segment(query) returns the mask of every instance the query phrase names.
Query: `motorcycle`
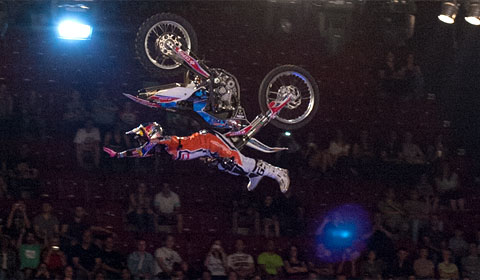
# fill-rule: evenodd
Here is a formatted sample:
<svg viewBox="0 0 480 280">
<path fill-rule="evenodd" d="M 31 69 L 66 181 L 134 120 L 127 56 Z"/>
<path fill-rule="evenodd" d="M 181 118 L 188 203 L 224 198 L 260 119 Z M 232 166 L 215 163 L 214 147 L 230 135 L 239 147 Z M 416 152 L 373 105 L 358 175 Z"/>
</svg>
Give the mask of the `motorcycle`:
<svg viewBox="0 0 480 280">
<path fill-rule="evenodd" d="M 210 68 L 201 61 L 194 58 L 193 53 L 197 46 L 197 37 L 191 25 L 184 19 L 174 14 L 162 13 L 153 16 L 145 21 L 140 28 L 136 40 L 137 55 L 145 69 L 156 76 L 174 76 L 186 70 L 184 82 L 151 87 L 139 90 L 137 95 L 124 94 L 127 98 L 146 106 L 176 112 L 187 110 L 195 112 L 214 129 L 225 131 L 224 135 L 230 138 L 239 149 L 246 145 L 260 151 L 270 153 L 280 151 L 284 148 L 271 148 L 253 137 L 259 130 L 270 122 L 276 127 L 288 130 L 300 128 L 308 123 L 315 115 L 319 106 L 319 90 L 314 78 L 303 68 L 292 65 L 284 65 L 275 68 L 266 75 L 261 84 L 258 94 L 258 98 L 262 112 L 250 123 L 240 102 L 240 89 L 238 81 L 235 76 L 221 68 Z"/>
</svg>

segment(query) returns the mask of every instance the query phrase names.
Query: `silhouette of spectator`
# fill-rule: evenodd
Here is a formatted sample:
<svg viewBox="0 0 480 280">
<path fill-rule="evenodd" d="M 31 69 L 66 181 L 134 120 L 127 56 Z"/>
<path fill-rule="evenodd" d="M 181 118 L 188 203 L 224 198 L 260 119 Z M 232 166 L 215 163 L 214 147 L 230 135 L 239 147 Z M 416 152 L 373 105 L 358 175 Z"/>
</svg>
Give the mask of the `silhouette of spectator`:
<svg viewBox="0 0 480 280">
<path fill-rule="evenodd" d="M 439 263 L 437 268 L 440 279 L 447 279 L 458 280 L 459 278 L 459 271 L 457 265 L 451 262 L 451 251 L 447 249 L 443 249 L 445 250 L 442 250 L 442 256 L 443 262 Z"/>
<path fill-rule="evenodd" d="M 272 196 L 266 196 L 262 205 L 260 208 L 260 216 L 262 220 L 264 233 L 265 237 L 271 236 L 271 229 L 273 226 L 273 233 L 276 237 L 280 237 L 280 225 L 278 217 L 279 217 L 279 213 L 278 209 L 275 204 Z"/>
<path fill-rule="evenodd" d="M 71 135 L 85 122 L 87 115 L 86 107 L 84 103 L 81 99 L 81 95 L 79 91 L 75 90 L 69 95 L 70 99 L 65 102 L 65 107 L 66 109 L 63 116 L 64 131 L 65 131 L 67 135 Z"/>
<path fill-rule="evenodd" d="M 282 257 L 277 254 L 275 248 L 275 244 L 273 240 L 268 240 L 266 246 L 266 251 L 260 254 L 257 259 L 257 262 L 260 268 L 261 273 L 266 277 L 270 279 L 280 279 L 282 272 L 282 268 L 284 265 Z"/>
<path fill-rule="evenodd" d="M 89 120 L 85 123 L 85 127 L 78 130 L 74 139 L 77 163 L 81 168 L 87 168 L 89 162 L 93 161 L 94 166 L 98 169 L 100 162 L 100 133 L 97 127 L 93 127 L 93 121 Z"/>
<path fill-rule="evenodd" d="M 102 134 L 113 126 L 116 121 L 117 114 L 118 110 L 119 110 L 117 106 L 108 95 L 104 88 L 100 88 L 98 91 L 98 96 L 93 100 L 91 104 L 92 112 L 91 116 L 95 124 L 100 130 Z"/>
<path fill-rule="evenodd" d="M 235 242 L 235 253 L 228 255 L 227 260 L 227 264 L 228 270 L 236 272 L 239 279 L 248 279 L 252 277 L 255 272 L 255 263 L 251 255 L 244 252 L 245 248 L 245 244 L 243 240 L 237 239 Z"/>
<path fill-rule="evenodd" d="M 232 226 L 232 230 L 234 234 L 251 235 L 260 235 L 260 215 L 255 206 L 252 202 L 251 198 L 244 194 L 237 199 L 233 201 Z"/>
<path fill-rule="evenodd" d="M 130 194 L 129 199 L 129 208 L 127 214 L 127 219 L 129 224 L 133 226 L 135 231 L 146 232 L 153 232 L 155 227 L 154 224 L 154 213 L 152 207 L 151 198 L 149 194 L 147 194 L 147 186 L 143 183 L 139 183 L 136 192 Z"/>
<path fill-rule="evenodd" d="M 155 262 L 154 258 L 150 253 L 146 252 L 147 245 L 145 240 L 139 239 L 137 242 L 137 250 L 128 255 L 127 265 L 130 272 L 134 279 L 134 280 L 138 280 L 142 279 L 146 280 L 153 279 L 154 273 L 154 262 Z"/>
<path fill-rule="evenodd" d="M 419 258 L 414 261 L 413 267 L 415 272 L 415 276 L 420 279 L 433 279 L 435 276 L 435 271 L 434 273 L 435 266 L 433 262 L 429 259 L 428 260 L 429 253 L 429 249 L 427 248 L 421 248 L 419 254 Z"/>
<path fill-rule="evenodd" d="M 450 203 L 451 210 L 455 211 L 459 210 L 464 211 L 465 209 L 465 201 L 462 194 L 460 190 L 460 184 L 458 176 L 456 172 L 452 171 L 448 162 L 443 162 L 440 173 L 435 179 L 435 183 L 436 189 L 439 194 L 440 198 L 443 203 L 448 202 Z"/>
<path fill-rule="evenodd" d="M 162 185 L 162 188 L 160 192 L 156 194 L 154 201 L 155 208 L 158 221 L 158 225 L 176 225 L 178 233 L 182 233 L 183 229 L 183 217 L 180 211 L 181 203 L 178 195 L 171 190 L 169 184 L 164 182 Z"/>
<path fill-rule="evenodd" d="M 220 240 L 215 240 L 212 245 L 205 259 L 204 264 L 206 268 L 210 271 L 212 280 L 223 280 L 227 279 L 227 268 L 228 270 L 227 256 L 223 248 Z"/>
</svg>

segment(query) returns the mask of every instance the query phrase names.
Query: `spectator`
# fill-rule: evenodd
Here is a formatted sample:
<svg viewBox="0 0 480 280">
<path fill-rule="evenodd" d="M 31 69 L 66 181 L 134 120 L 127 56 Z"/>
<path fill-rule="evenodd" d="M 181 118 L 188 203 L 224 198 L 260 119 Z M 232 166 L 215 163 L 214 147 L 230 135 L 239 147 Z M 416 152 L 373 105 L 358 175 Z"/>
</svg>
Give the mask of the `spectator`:
<svg viewBox="0 0 480 280">
<path fill-rule="evenodd" d="M 278 237 L 280 236 L 280 226 L 278 218 L 279 213 L 277 208 L 274 204 L 272 196 L 266 196 L 263 204 L 259 211 L 262 219 L 264 230 L 265 237 L 267 237 L 271 236 L 271 228 L 273 227 L 275 236 Z"/>
<path fill-rule="evenodd" d="M 463 258 L 461 263 L 462 265 L 462 275 L 464 278 L 475 279 L 480 279 L 480 258 L 478 254 L 478 249 L 476 244 L 474 243 L 470 243 L 469 246 L 469 255 Z"/>
<path fill-rule="evenodd" d="M 289 236 L 297 236 L 302 233 L 305 225 L 305 210 L 300 203 L 297 197 L 292 190 L 292 186 L 281 198 L 279 204 L 280 216 L 279 218 L 280 226 L 285 233 Z"/>
<path fill-rule="evenodd" d="M 169 279 L 173 274 L 173 268 L 175 264 L 182 264 L 182 259 L 178 253 L 174 250 L 175 242 L 175 238 L 171 235 L 167 235 L 164 240 L 164 247 L 159 248 L 155 251 L 154 274 L 160 279 Z"/>
<path fill-rule="evenodd" d="M 92 117 L 96 126 L 98 126 L 101 132 L 103 133 L 114 125 L 116 118 L 118 107 L 112 102 L 112 98 L 108 96 L 104 88 L 100 88 L 97 98 L 93 100 L 91 105 L 92 109 Z"/>
<path fill-rule="evenodd" d="M 75 279 L 74 275 L 74 271 L 72 266 L 68 265 L 70 266 L 65 267 L 64 274 L 64 278 L 62 279 L 67 280 L 73 280 Z"/>
<path fill-rule="evenodd" d="M 464 199 L 460 189 L 459 179 L 457 173 L 452 171 L 448 162 L 442 162 L 441 173 L 435 179 L 435 183 L 436 189 L 440 197 L 443 202 L 449 201 L 452 210 L 455 211 L 459 210 L 464 212 L 465 206 Z"/>
<path fill-rule="evenodd" d="M 438 243 L 433 243 L 428 235 L 423 235 L 421 240 L 420 247 L 428 249 L 428 254 L 429 252 L 428 259 L 430 259 L 436 265 L 440 262 L 441 256 L 441 251 L 440 244 Z"/>
<path fill-rule="evenodd" d="M 24 200 L 19 200 L 13 204 L 9 215 L 7 221 L 6 228 L 6 232 L 12 239 L 17 239 L 21 232 L 29 230 L 31 227 L 30 221 L 27 214 L 26 206 Z"/>
<path fill-rule="evenodd" d="M 231 280 L 237 280 L 239 279 L 238 274 L 234 271 L 230 271 L 228 274 L 228 278 L 226 279 Z"/>
<path fill-rule="evenodd" d="M 423 200 L 425 201 L 429 201 L 429 206 L 431 210 L 431 213 L 435 213 L 438 209 L 438 206 L 439 200 L 435 193 L 432 185 L 429 181 L 427 173 L 423 173 L 420 177 L 419 183 L 416 185 L 415 189 Z"/>
<path fill-rule="evenodd" d="M 434 270 L 435 266 L 433 262 L 429 259 L 428 258 L 429 252 L 428 248 L 424 247 L 425 248 L 421 248 L 419 254 L 419 258 L 415 260 L 413 266 L 415 274 L 416 277 L 420 279 L 430 279 L 434 278 L 435 275 Z"/>
<path fill-rule="evenodd" d="M 320 155 L 320 161 L 321 159 L 321 151 L 318 146 L 316 142 L 316 136 L 313 132 L 309 132 L 304 146 L 302 148 L 303 153 L 302 154 L 302 162 L 306 165 L 303 167 L 307 167 L 309 168 L 304 168 L 304 172 L 308 172 L 308 169 L 313 169 L 317 168 L 320 164 L 319 160 L 318 155 Z"/>
<path fill-rule="evenodd" d="M 205 267 L 210 271 L 212 280 L 223 280 L 227 279 L 227 256 L 221 244 L 221 240 L 215 240 L 212 245 L 209 252 L 208 252 L 204 262 Z"/>
<path fill-rule="evenodd" d="M 383 261 L 376 258 L 376 252 L 372 250 L 369 250 L 367 256 L 366 260 L 363 261 L 360 265 L 360 272 L 359 276 L 363 279 L 381 279 L 385 268 L 385 265 Z"/>
<path fill-rule="evenodd" d="M 35 280 L 46 280 L 51 279 L 51 274 L 48 270 L 47 266 L 45 263 L 41 263 L 38 268 L 38 269 L 35 274 Z"/>
<path fill-rule="evenodd" d="M 53 237 L 50 241 L 43 253 L 43 258 L 42 256 L 43 261 L 47 266 L 48 271 L 55 276 L 61 276 L 67 263 L 67 260 L 65 254 L 60 247 L 60 241 L 58 237 Z"/>
<path fill-rule="evenodd" d="M 407 56 L 406 64 L 400 69 L 399 74 L 403 79 L 405 83 L 405 87 L 407 98 L 413 98 L 417 99 L 422 97 L 424 84 L 423 76 L 422 72 L 420 68 L 416 63 L 414 54 L 410 53 Z"/>
<path fill-rule="evenodd" d="M 28 279 L 33 276 L 35 271 L 39 265 L 41 260 L 41 252 L 43 246 L 38 243 L 33 232 L 26 232 L 26 234 L 22 233 L 19 237 L 17 243 L 17 247 L 19 252 L 20 264 L 20 269 L 23 273 L 25 278 Z M 25 242 L 23 242 L 24 236 L 25 238 Z"/>
<path fill-rule="evenodd" d="M 325 151 L 323 156 L 322 171 L 325 172 L 330 168 L 337 166 L 340 160 L 345 160 L 349 155 L 351 146 L 345 141 L 343 132 L 339 128 L 336 132 L 335 139 L 330 142 L 329 148 Z"/>
<path fill-rule="evenodd" d="M 236 252 L 232 254 L 227 256 L 227 264 L 228 270 L 236 272 L 239 279 L 249 279 L 254 276 L 255 270 L 255 264 L 253 258 L 250 254 L 244 253 L 245 247 L 245 242 L 241 239 L 236 239 L 235 246 Z"/>
<path fill-rule="evenodd" d="M 147 280 L 152 279 L 154 275 L 154 262 L 155 262 L 154 258 L 150 253 L 146 252 L 147 245 L 145 240 L 139 239 L 137 243 L 137 251 L 131 253 L 128 257 L 127 263 L 129 271 L 130 271 L 134 278 L 134 280 L 138 280 L 142 279 Z"/>
<path fill-rule="evenodd" d="M 308 268 L 310 272 L 311 273 L 315 273 L 315 274 L 323 279 L 329 278 L 333 278 L 335 272 L 331 263 L 324 262 L 316 258 L 317 259 L 313 262 L 308 262 Z"/>
<path fill-rule="evenodd" d="M 96 271 L 94 275 L 95 275 L 94 278 L 96 280 L 105 280 L 105 272 L 100 270 L 98 271 Z"/>
<path fill-rule="evenodd" d="M 76 275 L 77 279 L 90 279 L 94 276 L 94 272 L 101 267 L 101 251 L 97 246 L 92 243 L 92 233 L 90 230 L 86 230 L 83 234 L 81 244 L 76 245 L 72 249 L 72 262 L 76 271 Z"/>
<path fill-rule="evenodd" d="M 93 127 L 93 121 L 89 120 L 85 123 L 85 127 L 78 129 L 74 141 L 76 154 L 77 164 L 82 168 L 86 168 L 88 161 L 93 160 L 93 164 L 97 169 L 99 167 L 100 159 L 100 133 L 97 127 Z"/>
<path fill-rule="evenodd" d="M 154 213 L 151 207 L 151 199 L 147 192 L 147 188 L 145 183 L 140 183 L 135 193 L 130 194 L 129 199 L 129 208 L 127 214 L 127 219 L 130 225 L 132 225 L 135 227 L 135 231 L 146 232 L 153 232 L 154 228 Z"/>
<path fill-rule="evenodd" d="M 186 279 L 199 279 L 201 276 L 198 272 L 189 265 L 186 261 L 182 261 L 182 262 L 180 265 L 182 271 L 185 278 Z"/>
<path fill-rule="evenodd" d="M 308 270 L 306 263 L 301 259 L 298 256 L 298 251 L 297 247 L 293 245 L 289 247 L 289 252 L 284 261 L 284 266 L 286 274 L 288 277 L 288 279 L 303 279 L 307 276 Z"/>
<path fill-rule="evenodd" d="M 119 113 L 119 118 L 121 122 L 120 127 L 121 129 L 125 130 L 129 130 L 138 125 L 138 113 L 132 110 L 132 102 L 129 101 L 124 103 L 123 108 Z"/>
<path fill-rule="evenodd" d="M 371 233 L 367 235 L 368 240 L 367 245 L 368 250 L 377 252 L 376 253 L 377 258 L 383 260 L 386 266 L 390 265 L 393 261 L 395 253 L 395 246 L 394 242 L 392 238 L 392 233 L 387 230 L 383 227 L 382 220 L 382 215 L 379 213 L 374 214 L 374 215 L 374 224 Z"/>
<path fill-rule="evenodd" d="M 122 268 L 126 266 L 126 262 L 123 256 L 118 252 L 114 250 L 114 240 L 112 236 L 109 236 L 105 239 L 103 251 L 101 253 L 102 264 L 102 268 L 105 272 L 106 279 L 120 279 L 122 272 Z"/>
<path fill-rule="evenodd" d="M 406 131 L 404 141 L 401 146 L 400 159 L 410 165 L 423 165 L 425 162 L 425 156 L 423 152 L 417 144 L 413 142 L 413 137 L 412 133 Z"/>
<path fill-rule="evenodd" d="M 12 174 L 11 178 L 14 184 L 13 188 L 15 189 L 15 196 L 19 196 L 26 199 L 30 198 L 36 193 L 40 183 L 38 177 L 39 172 L 35 165 L 36 165 L 34 159 L 32 158 L 30 149 L 28 145 L 23 144 L 18 152 L 19 156 L 15 163 L 15 168 Z"/>
<path fill-rule="evenodd" d="M 132 276 L 128 268 L 124 268 L 122 269 L 121 280 L 132 280 Z"/>
<path fill-rule="evenodd" d="M 353 145 L 352 153 L 353 163 L 354 161 L 355 172 L 359 172 L 361 175 L 369 177 L 372 175 L 374 164 L 375 156 L 375 152 L 371 140 L 369 136 L 368 131 L 362 130 L 359 137 L 358 142 Z"/>
<path fill-rule="evenodd" d="M 410 198 L 404 202 L 403 208 L 408 215 L 409 222 L 411 230 L 412 236 L 412 241 L 416 244 L 418 240 L 419 231 L 423 229 L 427 224 L 429 220 L 430 204 L 427 197 L 427 202 L 421 201 L 419 199 L 419 194 L 415 189 L 410 192 Z"/>
<path fill-rule="evenodd" d="M 259 212 L 255 209 L 255 205 L 251 201 L 253 200 L 245 195 L 241 195 L 239 199 L 233 201 L 232 230 L 234 234 L 253 235 L 260 235 L 260 216 Z"/>
<path fill-rule="evenodd" d="M 396 199 L 395 190 L 392 188 L 388 188 L 385 194 L 385 198 L 378 203 L 378 209 L 382 214 L 384 222 L 388 229 L 397 232 L 403 224 L 406 213 L 402 206 Z"/>
<path fill-rule="evenodd" d="M 434 143 L 428 147 L 427 152 L 427 160 L 435 167 L 437 162 L 441 162 L 445 160 L 448 156 L 449 152 L 446 144 L 444 144 L 444 139 L 443 135 L 439 134 L 435 139 Z"/>
<path fill-rule="evenodd" d="M 385 162 L 396 163 L 398 162 L 400 153 L 401 153 L 402 147 L 399 141 L 397 132 L 393 130 L 389 132 L 388 137 L 381 150 L 381 159 Z"/>
<path fill-rule="evenodd" d="M 447 249 L 443 249 L 445 250 L 442 250 L 442 256 L 443 262 L 439 263 L 438 266 L 438 274 L 440 279 L 445 279 L 458 280 L 459 278 L 459 271 L 457 266 L 453 263 L 452 263 L 450 259 L 451 255 L 451 251 Z"/>
<path fill-rule="evenodd" d="M 75 90 L 68 96 L 71 98 L 64 103 L 66 110 L 63 116 L 63 122 L 65 126 L 64 130 L 68 135 L 72 135 L 83 123 L 86 119 L 87 113 L 85 105 L 81 99 L 80 91 Z"/>
<path fill-rule="evenodd" d="M 11 243 L 9 238 L 5 236 L 1 236 L 0 239 L 1 244 L 0 245 L 0 279 L 18 279 L 19 275 L 17 273 L 18 268 L 17 261 L 17 256 L 16 252 L 14 248 L 12 248 Z"/>
<path fill-rule="evenodd" d="M 209 271 L 203 271 L 202 274 L 202 278 L 200 279 L 205 280 L 210 280 L 212 279 L 211 274 Z"/>
<path fill-rule="evenodd" d="M 465 240 L 463 236 L 463 230 L 458 226 L 456 227 L 454 231 L 454 235 L 451 239 L 450 237 L 448 244 L 448 248 L 450 249 L 454 259 L 454 262 L 459 264 L 461 260 L 462 257 L 466 256 L 469 250 L 469 246 L 467 242 Z"/>
<path fill-rule="evenodd" d="M 414 272 L 412 264 L 407 260 L 408 255 L 409 255 L 408 251 L 404 248 L 399 248 L 397 251 L 397 257 L 387 272 L 388 276 L 391 277 L 396 278 L 405 279 L 412 275 L 414 275 Z"/>
<path fill-rule="evenodd" d="M 400 93 L 398 88 L 399 84 L 400 76 L 399 69 L 397 63 L 396 58 L 393 52 L 389 51 L 386 56 L 386 60 L 380 69 L 378 74 L 381 82 L 381 91 L 382 95 L 387 96 L 396 96 Z"/>
<path fill-rule="evenodd" d="M 68 217 L 67 221 L 62 226 L 61 235 L 65 238 L 70 241 L 70 245 L 76 245 L 81 241 L 83 232 L 91 227 L 89 223 L 85 220 L 86 213 L 83 207 L 77 206 L 75 209 L 73 217 Z"/>
<path fill-rule="evenodd" d="M 50 203 L 44 202 L 42 205 L 42 213 L 37 215 L 34 219 L 33 223 L 35 232 L 37 236 L 42 239 L 47 239 L 47 240 L 51 238 L 55 235 L 59 235 L 59 222 L 56 216 L 52 215 L 52 207 Z"/>
<path fill-rule="evenodd" d="M 178 233 L 182 233 L 183 229 L 183 217 L 180 213 L 180 201 L 179 197 L 176 193 L 172 192 L 168 183 L 163 183 L 161 191 L 157 194 L 156 194 L 154 202 L 155 207 L 159 225 L 172 225 L 176 224 Z"/>
<path fill-rule="evenodd" d="M 307 280 L 319 280 L 320 278 L 319 279 L 319 274 L 317 272 L 311 271 L 308 273 L 308 277 Z"/>
<path fill-rule="evenodd" d="M 268 240 L 266 246 L 266 251 L 260 254 L 257 259 L 257 262 L 260 268 L 262 274 L 269 278 L 275 279 L 279 279 L 280 273 L 281 275 L 283 265 L 283 261 L 281 257 L 275 251 L 275 245 L 273 240 Z"/>
</svg>

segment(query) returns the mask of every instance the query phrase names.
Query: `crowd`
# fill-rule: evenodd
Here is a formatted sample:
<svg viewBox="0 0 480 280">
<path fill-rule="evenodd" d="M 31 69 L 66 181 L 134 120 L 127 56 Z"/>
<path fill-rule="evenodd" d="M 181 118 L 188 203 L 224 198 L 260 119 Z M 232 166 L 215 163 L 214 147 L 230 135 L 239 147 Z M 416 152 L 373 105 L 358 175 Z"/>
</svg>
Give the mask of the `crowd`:
<svg viewBox="0 0 480 280">
<path fill-rule="evenodd" d="M 359 239 L 364 246 L 347 248 L 340 261 L 328 262 L 328 244 L 317 243 L 314 255 L 306 253 L 307 248 L 295 245 L 296 239 L 324 235 L 323 226 L 316 233 L 308 232 L 307 209 L 293 191 L 280 196 L 266 194 L 258 200 L 245 193 L 236 197 L 230 205 L 231 223 L 225 226 L 229 234 L 219 239 L 212 235 L 210 248 L 204 252 L 200 263 L 187 258 L 175 239 L 185 235 L 182 201 L 190 199 L 174 192 L 170 182 L 161 182 L 152 187 L 141 181 L 129 195 L 124 208 L 125 231 L 132 231 L 138 240 L 119 240 L 119 233 L 103 227 L 83 207 L 71 205 L 70 213 L 59 219 L 55 214 L 55 201 L 42 203 L 41 212 L 33 216 L 29 201 L 38 199 L 41 182 L 40 175 L 46 163 L 27 143 L 32 140 L 48 143 L 56 136 L 71 142 L 72 168 L 112 174 L 126 172 L 173 172 L 162 154 L 146 160 L 130 159 L 112 160 L 101 154 L 101 147 L 106 146 L 118 151 L 137 145 L 123 133 L 145 119 L 145 113 L 139 113 L 131 102 L 122 102 L 111 97 L 103 87 L 90 94 L 73 90 L 64 96 L 28 89 L 24 95 L 2 83 L 0 89 L 0 129 L 2 142 L 15 144 L 1 148 L 0 196 L 4 200 L 15 201 L 1 223 L 0 279 L 242 279 L 480 279 L 480 259 L 477 252 L 480 245 L 480 231 L 455 222 L 455 218 L 467 214 L 463 180 L 452 162 L 457 151 L 442 134 L 420 145 L 412 132 L 391 129 L 383 135 L 365 129 L 357 131 L 358 135 L 349 135 L 345 128 L 338 127 L 328 143 L 321 143 L 321 139 L 311 131 L 302 142 L 294 135 L 281 134 L 278 138 L 278 146 L 287 146 L 290 150 L 275 154 L 276 165 L 289 168 L 293 181 L 297 178 L 320 185 L 323 179 L 367 180 L 385 185 L 383 196 L 370 207 L 373 224 L 370 231 Z M 422 72 L 411 53 L 403 60 L 398 60 L 391 51 L 379 72 L 381 94 L 408 100 L 424 97 Z M 170 134 L 185 135 L 198 129 L 202 126 L 192 120 L 163 112 L 154 116 Z M 263 251 L 254 255 L 246 238 L 253 236 L 265 239 Z M 162 246 L 152 251 L 148 239 L 142 238 L 149 233 L 163 238 Z M 126 252 L 118 247 L 120 242 L 135 243 L 135 250 Z M 343 222 L 335 220 L 334 227 Z"/>
</svg>

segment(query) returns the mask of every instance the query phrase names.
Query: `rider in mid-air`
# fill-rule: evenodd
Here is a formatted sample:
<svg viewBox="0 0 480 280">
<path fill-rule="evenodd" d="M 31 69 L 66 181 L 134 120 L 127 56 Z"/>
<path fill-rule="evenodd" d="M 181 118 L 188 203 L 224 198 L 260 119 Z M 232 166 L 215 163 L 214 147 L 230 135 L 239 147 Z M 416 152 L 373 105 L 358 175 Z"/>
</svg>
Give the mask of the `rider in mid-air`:
<svg viewBox="0 0 480 280">
<path fill-rule="evenodd" d="M 250 192 L 257 186 L 261 179 L 265 176 L 275 179 L 279 183 L 281 192 L 285 193 L 289 189 L 290 180 L 288 174 L 288 170 L 276 167 L 266 162 L 247 157 L 241 154 L 231 141 L 216 131 L 209 131 L 203 130 L 186 137 L 170 136 L 164 136 L 162 127 L 154 122 L 145 126 L 141 125 L 126 134 L 136 134 L 139 139 L 145 143 L 139 147 L 120 152 L 116 152 L 106 147 L 102 148 L 112 157 L 122 158 L 125 157 L 144 157 L 153 155 L 155 146 L 160 145 L 164 147 L 167 153 L 171 155 L 174 160 L 190 160 L 198 158 L 208 158 L 214 161 L 219 169 L 234 175 L 241 175 L 249 177 L 247 188 Z"/>
</svg>

